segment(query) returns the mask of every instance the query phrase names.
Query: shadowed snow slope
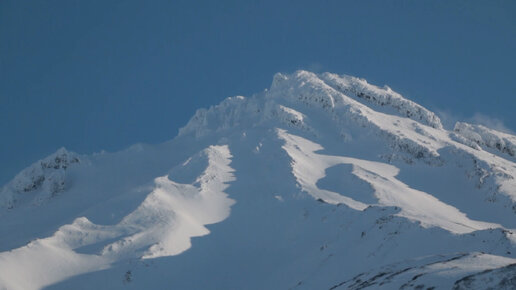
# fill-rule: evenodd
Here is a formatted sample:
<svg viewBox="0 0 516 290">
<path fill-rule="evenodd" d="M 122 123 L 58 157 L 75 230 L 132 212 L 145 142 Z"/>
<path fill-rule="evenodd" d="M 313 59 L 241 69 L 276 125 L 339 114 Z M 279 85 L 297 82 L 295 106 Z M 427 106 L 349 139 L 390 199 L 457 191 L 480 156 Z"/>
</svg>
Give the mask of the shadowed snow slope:
<svg viewBox="0 0 516 290">
<path fill-rule="evenodd" d="M 457 123 L 453 131 L 447 131 L 433 112 L 405 98 L 388 87 L 380 88 L 355 77 L 299 71 L 290 75 L 276 74 L 270 89 L 248 98 L 240 96 L 228 98 L 218 105 L 198 111 L 173 140 L 157 145 L 137 144 L 123 151 L 83 156 L 62 149 L 24 170 L 0 190 L 0 289 L 356 289 L 371 288 L 394 289 L 452 288 L 515 287 L 516 259 L 516 165 L 514 157 L 515 136 L 476 125 Z"/>
</svg>

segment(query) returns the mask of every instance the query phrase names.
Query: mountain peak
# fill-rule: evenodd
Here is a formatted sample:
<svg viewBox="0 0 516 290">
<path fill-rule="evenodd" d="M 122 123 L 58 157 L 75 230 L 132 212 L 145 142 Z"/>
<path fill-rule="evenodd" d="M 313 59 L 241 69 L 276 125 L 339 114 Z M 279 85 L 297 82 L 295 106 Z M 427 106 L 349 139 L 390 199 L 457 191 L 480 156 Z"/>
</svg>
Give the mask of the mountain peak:
<svg viewBox="0 0 516 290">
<path fill-rule="evenodd" d="M 453 131 L 445 130 L 434 113 L 402 96 L 386 86 L 377 87 L 360 78 L 342 75 L 297 71 L 291 74 L 276 74 L 269 89 L 250 97 L 231 97 L 207 109 L 199 109 L 174 139 L 159 145 L 138 145 L 119 152 L 79 157 L 63 148 L 24 170 L 0 191 L 0 289 L 74 289 L 81 285 L 96 289 L 154 288 L 203 289 L 216 287 L 223 289 L 321 289 L 383 287 L 389 288 L 454 289 L 489 282 L 496 288 L 516 286 L 506 277 L 514 277 L 516 260 L 516 163 L 514 157 L 516 137 L 481 126 L 458 123 Z M 240 279 L 227 279 L 228 272 Z"/>
<path fill-rule="evenodd" d="M 340 114 L 339 118 L 347 116 L 356 120 L 361 119 L 373 120 L 367 116 L 379 113 L 395 114 L 401 117 L 407 118 L 438 130 L 443 128 L 440 120 L 437 115 L 425 108 L 403 97 L 386 86 L 382 88 L 369 84 L 366 80 L 350 76 L 327 73 L 317 74 L 308 71 L 300 70 L 290 74 L 276 73 L 269 89 L 250 98 L 238 97 L 231 97 L 227 98 L 219 104 L 206 109 L 199 109 L 184 128 L 180 129 L 179 136 L 192 133 L 199 137 L 208 133 L 233 128 L 238 125 L 254 126 L 272 119 L 282 120 L 302 126 L 301 113 L 293 113 L 297 107 L 321 109 L 330 114 Z"/>
</svg>

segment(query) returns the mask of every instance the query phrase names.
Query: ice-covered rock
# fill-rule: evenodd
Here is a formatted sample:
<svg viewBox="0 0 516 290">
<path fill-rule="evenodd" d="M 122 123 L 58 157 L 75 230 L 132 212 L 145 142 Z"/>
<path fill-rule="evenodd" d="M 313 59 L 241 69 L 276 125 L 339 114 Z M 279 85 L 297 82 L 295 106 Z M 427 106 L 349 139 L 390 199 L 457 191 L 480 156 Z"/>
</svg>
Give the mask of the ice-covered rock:
<svg viewBox="0 0 516 290">
<path fill-rule="evenodd" d="M 199 109 L 175 139 L 158 145 L 136 145 L 119 152 L 80 156 L 63 149 L 25 169 L 0 191 L 0 289 L 76 289 L 78 285 L 95 289 L 169 289 L 298 289 L 425 288 L 460 289 L 490 283 L 494 288 L 510 286 L 516 260 L 516 189 L 515 136 L 476 125 L 458 123 L 454 131 L 445 130 L 436 114 L 386 87 L 381 88 L 355 77 L 297 71 L 291 74 L 276 74 L 269 89 L 250 97 L 231 97 L 207 109 Z"/>
<path fill-rule="evenodd" d="M 511 156 L 516 156 L 516 136 L 491 129 L 481 125 L 477 125 L 461 122 L 457 122 L 454 128 L 454 132 L 459 136 L 458 140 L 473 148 L 478 149 L 478 146 L 490 148 Z"/>
<path fill-rule="evenodd" d="M 33 164 L 21 172 L 9 183 L 2 188 L 0 192 L 0 207 L 9 208 L 13 208 L 21 200 L 31 200 L 32 203 L 38 204 L 57 195 L 65 190 L 67 185 L 67 179 L 66 172 L 68 168 L 77 164 L 80 162 L 78 155 L 68 151 L 64 148 L 60 148 L 57 152 Z"/>
</svg>

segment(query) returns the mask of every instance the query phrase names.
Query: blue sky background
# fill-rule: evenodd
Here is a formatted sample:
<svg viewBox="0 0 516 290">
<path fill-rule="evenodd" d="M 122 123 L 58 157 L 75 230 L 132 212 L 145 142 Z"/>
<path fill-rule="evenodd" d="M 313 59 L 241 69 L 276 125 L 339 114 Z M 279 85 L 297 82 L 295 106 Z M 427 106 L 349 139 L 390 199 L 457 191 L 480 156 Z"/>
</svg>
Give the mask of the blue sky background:
<svg viewBox="0 0 516 290">
<path fill-rule="evenodd" d="M 269 86 L 274 73 L 306 69 L 318 72 L 328 71 L 362 77 L 377 85 L 387 84 L 405 96 L 431 109 L 440 111 L 451 121 L 459 119 L 481 122 L 516 131 L 516 1 L 190 1 L 37 1 L 1 0 L 0 9 L 0 184 L 5 183 L 26 166 L 63 146 L 79 153 L 120 150 L 136 142 L 157 143 L 173 138 L 197 108 L 216 104 L 229 95 L 252 95 Z"/>
</svg>

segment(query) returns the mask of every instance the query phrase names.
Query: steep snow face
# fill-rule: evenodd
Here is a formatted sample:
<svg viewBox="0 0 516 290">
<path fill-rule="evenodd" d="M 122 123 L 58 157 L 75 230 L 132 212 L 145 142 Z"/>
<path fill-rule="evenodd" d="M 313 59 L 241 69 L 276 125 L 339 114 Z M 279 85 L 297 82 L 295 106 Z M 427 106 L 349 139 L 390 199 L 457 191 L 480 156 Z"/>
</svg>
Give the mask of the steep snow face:
<svg viewBox="0 0 516 290">
<path fill-rule="evenodd" d="M 80 156 L 63 149 L 26 169 L 0 190 L 0 289 L 76 289 L 81 287 L 103 289 L 208 289 L 354 289 L 386 287 L 390 289 L 432 287 L 447 289 L 481 285 L 487 281 L 492 285 L 516 287 L 515 281 L 505 279 L 513 274 L 516 261 L 516 168 L 514 157 L 515 136 L 476 125 L 458 123 L 453 131 L 446 131 L 435 114 L 386 87 L 377 87 L 355 77 L 297 71 L 292 74 L 276 74 L 269 89 L 251 97 L 231 97 L 208 109 L 200 109 L 172 141 L 154 146 L 139 144 L 120 152 Z"/>
</svg>

